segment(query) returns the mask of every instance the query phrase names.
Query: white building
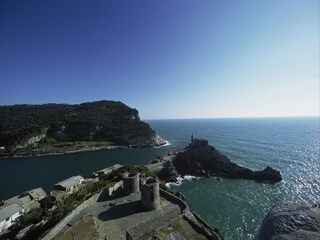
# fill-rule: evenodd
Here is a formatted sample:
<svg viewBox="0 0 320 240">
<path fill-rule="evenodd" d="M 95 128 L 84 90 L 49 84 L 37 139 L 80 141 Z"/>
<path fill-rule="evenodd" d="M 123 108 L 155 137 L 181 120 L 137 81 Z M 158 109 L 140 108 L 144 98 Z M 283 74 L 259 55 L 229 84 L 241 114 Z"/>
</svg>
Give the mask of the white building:
<svg viewBox="0 0 320 240">
<path fill-rule="evenodd" d="M 11 205 L 12 204 L 16 204 L 23 208 L 24 212 L 27 212 L 31 210 L 36 208 L 40 208 L 41 205 L 40 205 L 39 201 L 46 197 L 46 195 L 45 191 L 41 188 L 37 188 L 29 191 L 27 191 L 18 196 L 15 196 L 11 198 L 4 201 L 4 205 L 7 206 Z"/>
<path fill-rule="evenodd" d="M 83 177 L 79 175 L 80 176 L 74 176 L 67 179 L 54 185 L 54 190 L 62 191 L 66 193 L 66 194 L 70 194 L 77 190 L 80 185 L 81 185 L 84 180 L 84 178 Z"/>
<path fill-rule="evenodd" d="M 10 227 L 15 221 L 23 212 L 23 208 L 17 204 L 15 203 L 8 205 L 1 208 L 0 209 L 0 232 Z"/>
</svg>

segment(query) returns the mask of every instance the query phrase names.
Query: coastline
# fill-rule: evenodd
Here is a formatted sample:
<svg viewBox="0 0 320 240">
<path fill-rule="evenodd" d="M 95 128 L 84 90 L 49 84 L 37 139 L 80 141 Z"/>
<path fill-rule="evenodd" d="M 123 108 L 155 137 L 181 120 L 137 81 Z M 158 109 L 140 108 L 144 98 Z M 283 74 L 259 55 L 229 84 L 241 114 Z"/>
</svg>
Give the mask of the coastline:
<svg viewBox="0 0 320 240">
<path fill-rule="evenodd" d="M 126 149 L 131 148 L 131 147 L 119 145 L 111 145 L 107 146 L 95 147 L 90 147 L 82 148 L 77 150 L 73 150 L 62 152 L 57 152 L 39 153 L 22 155 L 4 156 L 0 156 L 0 161 L 3 160 L 11 159 L 11 158 L 15 159 L 33 157 L 53 156 L 60 155 L 73 154 L 77 153 L 86 152 L 91 152 L 96 151 L 107 150 Z M 155 146 L 152 148 L 158 148 L 168 146 L 172 144 L 169 141 L 165 140 L 165 144 L 163 144 L 159 146 Z"/>
<path fill-rule="evenodd" d="M 78 153 L 84 152 L 88 152 L 106 150 L 125 149 L 129 147 L 123 146 L 104 146 L 102 147 L 98 147 L 86 148 L 75 150 L 63 152 L 57 152 L 38 154 L 17 155 L 9 156 L 1 156 L 0 159 L 1 160 L 13 158 L 19 158 L 36 157 L 49 156 L 62 155 Z"/>
<path fill-rule="evenodd" d="M 83 221 L 84 215 L 97 219 L 96 223 L 105 227 L 93 229 L 94 233 L 101 237 L 106 238 L 116 239 L 120 236 L 132 236 L 132 239 L 144 238 L 144 236 L 165 236 L 169 235 L 173 232 L 177 232 L 187 238 L 190 234 L 206 239 L 218 240 L 223 239 L 219 229 L 213 227 L 206 222 L 195 212 L 186 203 L 183 195 L 172 192 L 165 188 L 162 188 L 156 175 L 149 172 L 146 165 L 134 166 L 128 166 L 116 164 L 115 165 L 93 172 L 91 177 L 85 178 L 79 175 L 66 179 L 62 182 L 70 181 L 71 178 L 77 182 L 73 190 L 68 193 L 66 190 L 58 190 L 63 197 L 59 198 L 51 193 L 47 195 L 42 188 L 39 188 L 44 197 L 35 200 L 39 205 L 41 212 L 41 216 L 47 220 L 46 222 L 40 221 L 33 223 L 34 219 L 28 220 L 4 233 L 4 238 L 13 239 L 23 237 L 30 238 L 53 239 L 51 238 L 64 239 L 68 235 L 68 231 L 73 231 L 72 237 L 80 238 L 81 234 L 76 226 L 81 223 L 85 231 L 91 231 L 88 221 Z M 134 173 L 137 177 L 140 188 L 135 191 L 126 191 L 128 184 L 124 179 L 131 179 L 125 176 L 130 173 Z M 157 205 L 149 207 L 141 204 L 145 202 L 148 196 L 142 194 L 149 193 L 151 186 L 153 191 L 157 194 L 157 199 L 151 200 Z M 11 198 L 4 201 L 5 207 L 8 208 L 14 204 L 18 205 L 25 209 L 23 202 L 19 203 L 11 203 Z M 105 232 L 105 229 L 109 230 L 113 229 L 114 223 L 117 228 L 124 226 L 126 230 Z M 51 199 L 50 206 L 40 204 L 43 199 Z M 117 177 L 112 180 L 105 178 L 112 174 Z M 12 197 L 18 200 L 22 198 L 22 194 Z M 108 214 L 109 219 L 99 218 L 103 215 Z M 145 181 L 153 180 L 154 185 L 150 185 Z M 29 231 L 33 226 L 38 232 Z M 54 213 L 62 213 L 57 217 Z M 25 232 L 25 224 L 29 228 Z M 28 194 L 36 189 L 25 192 Z M 173 226 L 187 226 L 177 228 Z M 70 194 L 77 197 L 68 197 Z M 120 211 L 121 218 L 117 217 Z M 106 194 L 106 190 L 110 193 L 111 189 L 111 194 Z M 54 186 L 52 191 L 57 191 Z M 78 182 L 78 178 L 83 180 Z M 61 185 L 61 183 L 52 186 Z M 77 195 L 78 190 L 81 193 Z M 29 210 L 24 213 L 28 214 Z"/>
<path fill-rule="evenodd" d="M 19 193 L 36 186 L 46 187 L 53 183 L 73 175 L 80 174 L 88 175 L 85 171 L 92 172 L 113 165 L 119 161 L 123 164 L 139 165 L 154 157 L 145 157 L 145 161 L 139 161 L 147 155 L 157 156 L 177 148 L 182 148 L 185 144 L 187 136 L 186 132 L 194 128 L 198 136 L 209 136 L 209 142 L 215 146 L 224 153 L 237 158 L 238 163 L 249 167 L 262 166 L 266 163 L 272 163 L 284 172 L 286 179 L 280 184 L 275 185 L 263 184 L 245 180 L 236 181 L 231 179 L 223 179 L 219 182 L 214 178 L 205 178 L 197 181 L 189 182 L 185 181 L 180 187 L 172 187 L 173 190 L 183 192 L 189 204 L 209 223 L 213 225 L 218 221 L 225 225 L 229 224 L 230 228 L 222 229 L 224 234 L 232 239 L 246 240 L 251 239 L 256 235 L 259 225 L 266 213 L 264 206 L 269 209 L 277 203 L 278 199 L 289 200 L 296 196 L 302 203 L 311 204 L 317 201 L 313 192 L 317 192 L 316 184 L 310 185 L 310 181 L 317 184 L 316 180 L 319 173 L 312 166 L 316 163 L 317 145 L 313 144 L 307 148 L 302 149 L 301 153 L 297 154 L 294 150 L 302 146 L 308 146 L 311 137 L 316 144 L 318 122 L 315 118 L 312 124 L 308 121 L 283 121 L 261 122 L 252 125 L 250 121 L 244 123 L 239 121 L 218 123 L 214 120 L 208 121 L 206 126 L 201 122 L 186 122 L 182 131 L 173 131 L 176 127 L 176 123 L 165 123 L 153 124 L 159 133 L 165 134 L 168 140 L 172 143 L 171 147 L 160 148 L 158 153 L 156 148 L 145 149 L 147 153 L 138 150 L 132 159 L 126 157 L 131 153 L 129 149 L 78 154 L 53 157 L 34 158 L 34 162 L 28 159 L 11 159 L 0 161 L 3 175 L 1 179 L 3 183 L 1 192 L 5 193 L 7 189 L 16 187 L 16 192 L 10 192 L 10 196 Z M 243 218 L 248 232 L 237 232 L 241 235 L 236 237 L 236 229 L 240 225 L 233 219 L 228 219 L 224 214 L 229 210 L 238 218 Z M 305 186 L 309 186 L 302 192 L 296 192 L 294 186 L 298 180 Z M 29 185 L 19 186 L 21 179 L 30 177 Z M 63 162 L 67 163 L 69 156 L 73 158 L 63 171 L 59 167 Z M 46 176 L 46 172 L 52 169 L 58 169 L 50 176 Z M 88 165 L 88 168 L 73 167 L 74 163 L 78 163 L 84 166 Z M 307 169 L 298 169 L 301 164 L 306 165 Z M 237 212 L 238 206 L 246 210 L 242 212 Z M 217 218 L 211 219 L 209 214 L 215 214 Z M 234 189 L 234 192 L 222 191 L 225 189 Z M 59 179 L 55 180 L 52 176 L 57 176 L 59 171 Z M 42 180 L 32 177 L 38 174 Z M 39 167 L 35 168 L 34 165 L 41 166 L 43 162 L 44 168 Z M 285 136 L 280 136 L 279 128 Z M 279 138 L 269 138 L 270 134 Z M 297 157 L 298 161 L 289 161 Z M 128 154 L 118 154 L 122 152 L 128 152 Z M 301 138 L 295 138 L 297 133 Z M 273 152 L 266 151 L 273 148 Z M 254 161 L 245 161 L 250 158 Z M 81 159 L 77 157 L 88 156 Z M 192 198 L 199 195 L 198 199 Z M 240 143 L 240 147 L 234 147 Z M 12 184 L 8 184 L 8 178 Z"/>
<path fill-rule="evenodd" d="M 170 146 L 172 144 L 167 140 L 163 140 L 166 142 L 164 144 L 157 146 L 152 147 L 154 148 L 159 148 L 167 146 Z"/>
</svg>

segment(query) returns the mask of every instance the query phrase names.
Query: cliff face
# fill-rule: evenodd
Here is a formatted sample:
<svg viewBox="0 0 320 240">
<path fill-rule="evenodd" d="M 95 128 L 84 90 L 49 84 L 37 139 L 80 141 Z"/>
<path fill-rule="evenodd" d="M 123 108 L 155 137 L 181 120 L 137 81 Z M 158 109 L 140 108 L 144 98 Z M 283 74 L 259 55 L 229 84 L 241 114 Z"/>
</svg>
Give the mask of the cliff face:
<svg viewBox="0 0 320 240">
<path fill-rule="evenodd" d="M 105 141 L 117 145 L 136 147 L 147 147 L 163 145 L 165 142 L 148 124 L 141 121 L 137 110 L 130 108 L 121 102 L 107 101 L 99 101 L 74 105 L 64 104 L 26 105 L 0 106 L 0 146 L 4 146 L 8 149 L 26 147 L 39 141 L 48 139 L 59 142 L 74 141 Z"/>
<path fill-rule="evenodd" d="M 112 142 L 116 145 L 136 147 L 146 147 L 159 146 L 164 144 L 165 142 L 149 125 L 141 121 L 137 121 L 129 119 L 121 124 L 117 124 L 116 126 L 104 125 L 105 124 L 81 123 L 64 123 L 59 126 L 52 127 L 48 130 L 47 135 L 58 141 L 107 141 Z"/>
<path fill-rule="evenodd" d="M 208 141 L 196 139 L 182 151 L 177 154 L 173 159 L 172 162 L 179 174 L 186 175 L 186 174 L 195 175 L 208 175 L 213 174 L 231 178 L 238 178 L 251 179 L 265 181 L 277 182 L 282 180 L 280 172 L 275 170 L 268 166 L 262 171 L 253 171 L 247 168 L 242 167 L 232 162 L 229 158 L 222 154 L 212 146 L 208 145 Z"/>
<path fill-rule="evenodd" d="M 284 240 L 288 239 L 293 240 L 307 239 L 310 240 L 316 240 L 320 239 L 320 209 L 316 207 L 315 208 L 311 208 L 307 206 L 295 203 L 285 202 L 272 208 L 268 215 L 264 219 L 259 232 L 258 239 L 261 240 L 283 239 Z"/>
</svg>

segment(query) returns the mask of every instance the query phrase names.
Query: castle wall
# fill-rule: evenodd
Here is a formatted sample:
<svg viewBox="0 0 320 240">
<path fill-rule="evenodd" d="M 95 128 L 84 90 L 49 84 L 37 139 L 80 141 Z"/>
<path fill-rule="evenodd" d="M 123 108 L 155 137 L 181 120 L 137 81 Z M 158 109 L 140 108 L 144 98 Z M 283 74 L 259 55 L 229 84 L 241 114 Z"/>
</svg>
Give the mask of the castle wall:
<svg viewBox="0 0 320 240">
<path fill-rule="evenodd" d="M 138 223 L 138 224 L 131 227 L 126 230 L 126 239 L 129 240 L 136 240 L 140 239 L 143 235 L 157 229 L 161 228 L 165 226 L 169 223 L 173 221 L 178 218 L 181 214 L 179 207 L 176 205 L 169 206 L 171 207 L 165 209 L 165 211 L 161 211 L 157 212 L 154 217 L 145 221 Z"/>
<path fill-rule="evenodd" d="M 179 206 L 181 211 L 182 212 L 184 213 L 187 208 L 188 210 L 188 207 L 185 201 L 184 201 L 178 197 L 169 192 L 166 191 L 162 189 L 160 189 L 160 196 L 170 202 Z"/>
</svg>

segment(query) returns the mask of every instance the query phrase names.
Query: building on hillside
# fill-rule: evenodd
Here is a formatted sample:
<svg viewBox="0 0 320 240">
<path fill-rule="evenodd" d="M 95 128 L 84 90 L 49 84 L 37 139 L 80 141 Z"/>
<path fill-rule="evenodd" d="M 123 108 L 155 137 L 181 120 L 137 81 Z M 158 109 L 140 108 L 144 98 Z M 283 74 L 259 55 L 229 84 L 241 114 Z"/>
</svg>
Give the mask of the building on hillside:
<svg viewBox="0 0 320 240">
<path fill-rule="evenodd" d="M 21 206 L 24 210 L 26 212 L 27 212 L 33 209 L 40 208 L 40 203 L 38 201 L 34 200 L 33 201 L 29 195 L 24 196 L 22 195 L 18 197 L 17 196 L 18 200 L 16 203 Z"/>
<path fill-rule="evenodd" d="M 46 195 L 45 191 L 41 188 L 37 188 L 23 193 L 21 195 L 15 196 L 4 201 L 3 200 L 3 205 L 0 209 L 0 231 L 4 230 L 11 226 L 14 222 L 21 214 L 29 212 L 30 210 L 40 208 L 41 205 L 38 201 L 42 200 Z"/>
<path fill-rule="evenodd" d="M 79 175 L 80 176 L 74 176 L 67 179 L 54 185 L 54 190 L 65 192 L 66 194 L 70 194 L 77 190 L 82 183 L 84 182 L 84 178 L 83 177 Z"/>
<path fill-rule="evenodd" d="M 24 212 L 23 207 L 15 203 L 12 204 L 3 206 L 4 207 L 0 208 L 0 232 L 10 227 L 20 215 Z"/>
<path fill-rule="evenodd" d="M 41 200 L 45 198 L 47 194 L 46 193 L 42 188 L 38 188 L 31 190 L 26 192 L 26 193 L 23 194 L 26 195 L 30 196 L 32 200 L 40 201 Z"/>
<path fill-rule="evenodd" d="M 60 201 L 63 197 L 64 195 L 65 197 L 66 193 L 65 191 L 56 190 L 52 190 L 50 193 L 50 195 L 53 199 L 54 198 L 55 201 Z"/>
<path fill-rule="evenodd" d="M 36 200 L 32 199 L 29 195 L 21 194 L 23 195 L 13 197 L 4 201 L 4 205 L 7 206 L 11 205 L 12 204 L 16 204 L 23 208 L 24 212 L 27 212 L 33 209 L 38 208 L 40 207 L 40 203 Z"/>
<path fill-rule="evenodd" d="M 15 196 L 6 200 L 4 200 L 4 206 L 6 206 L 16 203 L 14 204 L 22 205 L 23 203 L 23 201 L 18 197 L 20 196 Z"/>
<path fill-rule="evenodd" d="M 92 177 L 95 178 L 96 178 L 103 175 L 107 175 L 113 172 L 114 171 L 118 170 L 119 168 L 123 167 L 123 165 L 117 164 L 116 164 L 112 166 L 104 169 L 102 169 L 92 173 Z"/>
</svg>

